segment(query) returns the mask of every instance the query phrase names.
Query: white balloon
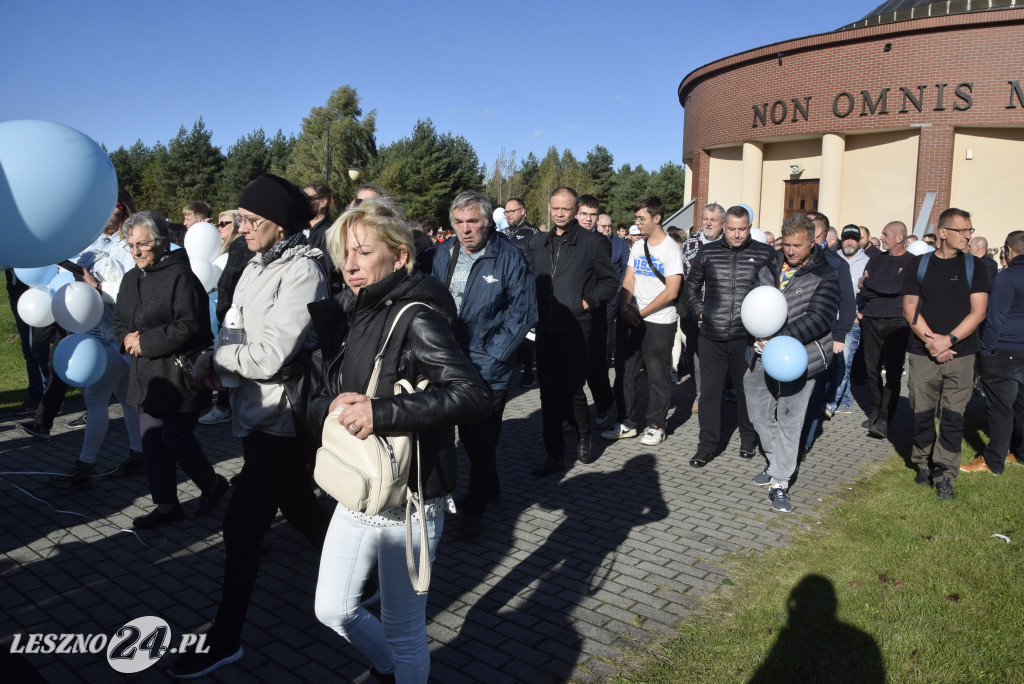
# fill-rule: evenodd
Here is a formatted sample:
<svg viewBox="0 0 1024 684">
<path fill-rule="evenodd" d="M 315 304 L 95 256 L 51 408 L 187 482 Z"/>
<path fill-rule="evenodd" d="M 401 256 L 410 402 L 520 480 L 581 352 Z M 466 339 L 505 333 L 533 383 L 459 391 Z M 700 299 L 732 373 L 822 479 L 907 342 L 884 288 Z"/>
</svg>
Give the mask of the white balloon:
<svg viewBox="0 0 1024 684">
<path fill-rule="evenodd" d="M 219 254 L 221 247 L 221 238 L 215 226 L 206 222 L 194 223 L 186 230 L 184 241 L 184 247 L 192 261 L 201 261 L 212 262 Z"/>
<path fill-rule="evenodd" d="M 226 267 L 229 255 L 227 252 L 225 252 L 212 261 L 213 265 L 217 267 L 222 271 Z"/>
<path fill-rule="evenodd" d="M 750 235 L 752 240 L 767 244 L 767 237 L 765 233 L 761 229 L 754 227 L 750 227 Z"/>
<path fill-rule="evenodd" d="M 54 319 L 51 309 L 50 295 L 47 289 L 31 288 L 23 293 L 18 301 L 17 308 L 18 314 L 24 322 L 33 327 L 44 327 L 53 323 Z"/>
<path fill-rule="evenodd" d="M 102 296 L 91 286 L 83 282 L 74 282 L 63 286 L 56 293 L 52 302 L 52 312 L 54 318 L 59 325 L 70 333 L 84 333 L 94 328 L 100 323 L 103 313 L 103 303 Z"/>
<path fill-rule="evenodd" d="M 759 286 L 750 291 L 743 300 L 741 307 L 741 320 L 747 332 L 756 338 L 764 338 L 778 333 L 786 323 L 788 312 L 788 307 L 783 293 L 773 286 Z"/>
<path fill-rule="evenodd" d="M 193 271 L 203 285 L 205 291 L 209 292 L 216 289 L 219 279 L 221 271 L 222 270 L 208 261 L 201 261 L 192 259 L 190 263 Z"/>
<path fill-rule="evenodd" d="M 506 217 L 504 208 L 498 207 L 493 210 L 492 217 L 496 225 L 499 225 L 506 221 Z"/>
<path fill-rule="evenodd" d="M 936 250 L 932 247 L 922 240 L 916 240 L 907 247 L 908 252 L 914 255 L 922 255 Z"/>
</svg>

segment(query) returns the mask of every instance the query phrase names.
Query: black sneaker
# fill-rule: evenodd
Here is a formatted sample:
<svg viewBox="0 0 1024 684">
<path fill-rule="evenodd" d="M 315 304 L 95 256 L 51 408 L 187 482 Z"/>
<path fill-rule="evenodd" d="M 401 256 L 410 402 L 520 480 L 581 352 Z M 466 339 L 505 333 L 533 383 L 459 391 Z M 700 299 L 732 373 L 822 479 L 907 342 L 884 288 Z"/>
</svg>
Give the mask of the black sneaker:
<svg viewBox="0 0 1024 684">
<path fill-rule="evenodd" d="M 43 440 L 50 440 L 50 428 L 44 428 L 38 421 L 34 420 L 23 422 L 18 424 L 19 429 L 30 436 Z"/>
<path fill-rule="evenodd" d="M 936 496 L 941 499 L 954 500 L 956 496 L 953 490 L 952 480 L 946 479 L 938 481 L 935 485 Z"/>
<path fill-rule="evenodd" d="M 95 465 L 86 463 L 76 460 L 72 467 L 64 474 L 52 478 L 48 483 L 53 488 L 65 491 L 83 490 L 91 487 L 93 483 L 93 476 L 95 472 Z"/>
<path fill-rule="evenodd" d="M 21 417 L 30 416 L 35 414 L 39 404 L 39 401 L 34 402 L 26 401 L 18 406 L 10 410 L 10 415 L 17 417 Z"/>
<path fill-rule="evenodd" d="M 771 485 L 771 477 L 769 474 L 770 465 L 767 465 L 762 472 L 756 475 L 752 478 L 752 482 L 756 485 L 761 486 Z"/>
<path fill-rule="evenodd" d="M 182 521 L 184 517 L 183 509 L 179 502 L 170 510 L 161 514 L 158 508 L 146 515 L 138 517 L 133 520 L 133 527 L 136 529 L 152 529 L 163 525 Z"/>
<path fill-rule="evenodd" d="M 914 484 L 925 486 L 931 486 L 931 469 L 927 468 L 919 468 L 915 477 Z"/>
<path fill-rule="evenodd" d="M 564 461 L 559 461 L 547 460 L 542 466 L 531 471 L 531 475 L 534 477 L 544 477 L 555 474 L 561 475 L 565 469 L 565 465 Z"/>
<path fill-rule="evenodd" d="M 216 509 L 225 493 L 228 491 L 229 485 L 227 479 L 220 475 L 216 475 L 217 479 L 212 491 L 202 493 L 194 513 L 194 517 L 204 517 L 210 514 Z"/>
<path fill-rule="evenodd" d="M 126 477 L 144 473 L 145 469 L 142 453 L 130 450 L 129 455 L 123 462 L 119 464 L 112 474 L 112 477 Z"/>
<path fill-rule="evenodd" d="M 87 413 L 83 413 L 77 418 L 68 422 L 66 425 L 67 428 L 72 429 L 80 429 L 86 427 L 87 419 Z"/>
<path fill-rule="evenodd" d="M 699 451 L 689 460 L 689 466 L 697 468 L 704 468 L 713 458 L 713 454 Z"/>
<path fill-rule="evenodd" d="M 532 388 L 536 383 L 535 375 L 532 372 L 528 373 L 524 372 L 520 384 L 520 388 Z"/>
<path fill-rule="evenodd" d="M 739 457 L 746 459 L 751 459 L 755 456 L 756 452 L 756 446 L 745 446 L 741 445 L 739 453 Z"/>
<path fill-rule="evenodd" d="M 170 676 L 177 679 L 195 679 L 209 674 L 221 667 L 238 661 L 243 656 L 244 652 L 241 646 L 229 647 L 221 647 L 209 644 L 207 653 L 188 653 L 177 658 L 167 671 Z"/>
<path fill-rule="evenodd" d="M 772 487 L 769 491 L 769 497 L 772 502 L 772 510 L 778 512 L 792 512 L 792 505 L 788 496 L 788 489 L 781 487 Z"/>
</svg>

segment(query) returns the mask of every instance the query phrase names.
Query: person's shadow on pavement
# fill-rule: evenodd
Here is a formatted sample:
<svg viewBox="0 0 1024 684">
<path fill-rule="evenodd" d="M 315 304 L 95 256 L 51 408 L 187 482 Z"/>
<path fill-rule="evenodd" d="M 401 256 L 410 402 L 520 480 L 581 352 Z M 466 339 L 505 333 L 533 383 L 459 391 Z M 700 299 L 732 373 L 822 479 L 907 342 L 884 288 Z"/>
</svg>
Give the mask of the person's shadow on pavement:
<svg viewBox="0 0 1024 684">
<path fill-rule="evenodd" d="M 801 580 L 792 591 L 787 604 L 789 622 L 780 632 L 777 640 L 768 656 L 750 680 L 750 684 L 767 684 L 775 682 L 848 682 L 879 683 L 886 682 L 884 664 L 877 643 L 869 634 L 837 620 L 836 615 L 838 603 L 832 582 L 820 575 L 808 575 Z"/>
<path fill-rule="evenodd" d="M 477 649 L 487 650 L 499 634 L 499 640 L 512 639 L 518 642 L 515 662 L 502 665 L 501 672 L 520 681 L 568 681 L 581 652 L 582 640 L 572 617 L 577 605 L 600 588 L 614 559 L 610 559 L 627 539 L 632 529 L 667 517 L 668 509 L 662 496 L 653 454 L 643 454 L 630 459 L 621 470 L 607 473 L 587 472 L 567 479 L 558 486 L 558 502 L 541 502 L 541 506 L 549 509 L 564 508 L 566 518 L 532 554 L 519 563 L 470 608 L 459 635 L 442 650 L 467 656 Z M 442 663 L 447 659 L 444 653 L 434 654 Z"/>
</svg>

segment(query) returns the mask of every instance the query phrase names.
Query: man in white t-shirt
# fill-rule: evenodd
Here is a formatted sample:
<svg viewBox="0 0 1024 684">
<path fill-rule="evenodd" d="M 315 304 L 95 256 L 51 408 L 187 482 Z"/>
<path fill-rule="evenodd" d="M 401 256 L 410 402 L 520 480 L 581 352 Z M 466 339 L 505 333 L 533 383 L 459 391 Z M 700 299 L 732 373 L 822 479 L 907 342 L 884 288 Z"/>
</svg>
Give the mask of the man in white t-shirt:
<svg viewBox="0 0 1024 684">
<path fill-rule="evenodd" d="M 658 445 L 666 439 L 665 427 L 671 398 L 670 366 L 672 348 L 678 316 L 675 303 L 682 281 L 682 258 L 678 245 L 668 237 L 661 224 L 665 211 L 664 203 L 657 197 L 648 197 L 637 204 L 634 210 L 636 226 L 643 237 L 634 243 L 630 251 L 629 263 L 620 293 L 615 365 L 616 369 L 614 390 L 620 422 L 601 435 L 610 441 L 637 435 L 636 404 L 637 380 L 642 369 L 646 367 L 649 389 L 646 428 L 640 443 L 647 445 Z"/>
</svg>

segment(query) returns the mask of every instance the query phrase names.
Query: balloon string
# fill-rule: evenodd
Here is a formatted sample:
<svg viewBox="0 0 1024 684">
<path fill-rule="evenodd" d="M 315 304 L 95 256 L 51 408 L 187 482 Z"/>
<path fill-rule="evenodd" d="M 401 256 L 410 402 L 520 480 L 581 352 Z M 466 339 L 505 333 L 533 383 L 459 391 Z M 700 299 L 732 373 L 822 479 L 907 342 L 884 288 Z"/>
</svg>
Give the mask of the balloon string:
<svg viewBox="0 0 1024 684">
<path fill-rule="evenodd" d="M 159 549 L 167 542 L 167 537 L 163 538 L 159 544 L 149 544 L 143 541 L 135 530 L 121 527 L 100 519 L 77 512 L 58 508 L 49 502 L 35 495 L 18 485 L 8 480 L 5 476 L 17 475 L 70 476 L 66 473 L 57 473 L 41 471 L 9 471 L 0 473 L 0 481 L 18 490 L 30 498 L 44 504 L 56 513 L 65 514 L 84 519 L 89 523 L 96 523 L 100 526 L 114 530 L 119 533 L 128 533 L 136 537 L 143 546 L 148 548 Z M 116 469 L 112 470 L 99 476 L 104 476 L 113 473 Z M 67 530 L 66 525 L 63 529 Z"/>
</svg>

